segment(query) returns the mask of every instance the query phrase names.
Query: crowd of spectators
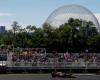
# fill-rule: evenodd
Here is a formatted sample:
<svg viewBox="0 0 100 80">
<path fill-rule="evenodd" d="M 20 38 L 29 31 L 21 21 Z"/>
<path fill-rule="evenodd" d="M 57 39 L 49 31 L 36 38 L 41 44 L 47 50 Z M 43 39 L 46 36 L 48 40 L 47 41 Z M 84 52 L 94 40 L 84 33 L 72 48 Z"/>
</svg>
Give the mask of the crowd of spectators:
<svg viewBox="0 0 100 80">
<path fill-rule="evenodd" d="M 46 53 L 46 50 L 43 48 L 27 48 L 23 49 L 25 48 L 12 49 L 10 50 L 6 48 L 7 49 L 0 49 L 0 61 L 9 61 L 7 62 L 11 63 L 12 66 L 47 66 L 45 65 L 53 66 L 55 65 L 59 67 L 59 66 L 63 65 L 64 66 L 69 66 L 67 65 L 71 66 L 74 65 L 75 67 L 75 65 L 79 66 L 83 66 L 90 65 L 95 66 L 99 65 L 100 59 L 100 54 L 98 53 L 81 53 L 83 52 L 79 53 L 68 53 L 70 52 L 62 53 L 57 53 L 56 51 L 51 53 Z"/>
<path fill-rule="evenodd" d="M 66 64 L 66 66 L 70 64 L 71 66 L 73 63 L 74 67 L 76 65 L 86 66 L 84 65 L 92 65 L 90 64 L 95 65 L 99 64 L 100 58 L 100 54 L 98 53 L 67 53 L 69 52 L 63 53 L 56 53 L 58 52 L 54 53 L 45 53 L 47 54 L 41 53 L 37 53 L 37 51 L 35 51 L 31 49 L 32 50 L 25 50 L 18 52 L 14 52 L 14 54 L 12 56 L 12 62 L 16 63 L 20 63 L 22 64 L 23 62 L 23 65 L 27 65 L 30 64 L 34 66 L 41 65 L 45 65 L 50 64 L 48 65 L 52 64 L 51 65 L 57 64 L 58 66 L 58 64 L 63 65 L 61 64 Z"/>
</svg>

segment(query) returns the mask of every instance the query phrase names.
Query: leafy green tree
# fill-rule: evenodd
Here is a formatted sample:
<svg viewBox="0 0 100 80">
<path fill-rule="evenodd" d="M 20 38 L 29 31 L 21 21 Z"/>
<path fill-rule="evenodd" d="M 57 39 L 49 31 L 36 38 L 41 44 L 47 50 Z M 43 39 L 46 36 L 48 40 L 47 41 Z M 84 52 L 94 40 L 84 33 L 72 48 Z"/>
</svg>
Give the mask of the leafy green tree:
<svg viewBox="0 0 100 80">
<path fill-rule="evenodd" d="M 19 30 L 21 26 L 20 27 L 17 21 L 14 21 L 11 26 L 12 26 L 12 31 L 13 29 L 14 35 L 18 30 L 19 32 Z"/>
<path fill-rule="evenodd" d="M 93 22 L 89 21 L 81 20 L 83 19 L 78 19 L 70 18 L 67 22 L 63 24 L 58 27 L 54 28 L 56 27 L 49 25 L 51 24 L 45 23 L 41 26 L 43 27 L 37 27 L 33 25 L 34 26 L 30 25 L 29 25 L 25 28 L 24 28 L 21 26 L 19 26 L 18 22 L 14 21 L 12 24 L 12 30 L 7 30 L 6 32 L 0 33 L 0 44 L 10 44 L 15 46 L 13 47 L 20 47 L 27 48 L 31 47 L 38 48 L 46 48 L 47 50 L 47 52 L 57 51 L 62 53 L 63 52 L 69 51 L 70 52 L 78 52 L 82 51 L 84 52 L 87 48 L 89 51 L 90 52 L 100 52 L 100 33 L 99 35 L 98 31 Z"/>
</svg>

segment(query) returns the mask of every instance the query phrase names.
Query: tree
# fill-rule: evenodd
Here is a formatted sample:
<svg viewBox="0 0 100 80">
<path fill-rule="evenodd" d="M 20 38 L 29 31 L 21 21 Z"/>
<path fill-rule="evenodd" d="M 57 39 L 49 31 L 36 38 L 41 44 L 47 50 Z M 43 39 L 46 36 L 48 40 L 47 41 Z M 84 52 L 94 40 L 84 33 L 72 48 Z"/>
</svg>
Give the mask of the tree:
<svg viewBox="0 0 100 80">
<path fill-rule="evenodd" d="M 31 30 L 31 25 L 28 25 L 26 28 L 28 32 L 28 34 Z"/>
<path fill-rule="evenodd" d="M 23 28 L 20 26 L 19 26 L 18 22 L 14 21 L 12 25 L 12 32 L 10 29 L 9 31 L 7 30 L 6 32 L 0 33 L 0 44 L 13 44 L 15 48 L 16 47 L 20 47 L 24 48 L 28 47 L 29 49 L 29 47 L 40 48 L 46 48 L 48 52 L 56 51 L 58 52 L 62 52 L 60 53 L 68 51 L 71 52 L 78 52 L 82 51 L 84 52 L 87 48 L 89 51 L 96 52 L 100 52 L 100 35 L 97 30 L 95 26 L 92 21 L 87 21 L 79 19 L 70 18 L 68 21 L 68 22 L 65 23 L 56 28 L 55 28 L 49 24 L 48 23 L 44 23 L 42 27 L 38 27 L 38 28 L 35 26 L 29 25 L 25 28 Z"/>
<path fill-rule="evenodd" d="M 98 34 L 92 37 L 88 38 L 88 43 L 90 52 L 100 52 L 100 34 Z"/>
<path fill-rule="evenodd" d="M 11 26 L 12 26 L 12 31 L 13 29 L 14 35 L 18 30 L 19 32 L 19 30 L 21 26 L 20 27 L 17 21 L 14 21 Z"/>
<path fill-rule="evenodd" d="M 29 25 L 25 28 L 27 29 L 28 33 L 33 32 L 37 29 L 35 25 L 31 26 L 33 25 Z"/>
</svg>

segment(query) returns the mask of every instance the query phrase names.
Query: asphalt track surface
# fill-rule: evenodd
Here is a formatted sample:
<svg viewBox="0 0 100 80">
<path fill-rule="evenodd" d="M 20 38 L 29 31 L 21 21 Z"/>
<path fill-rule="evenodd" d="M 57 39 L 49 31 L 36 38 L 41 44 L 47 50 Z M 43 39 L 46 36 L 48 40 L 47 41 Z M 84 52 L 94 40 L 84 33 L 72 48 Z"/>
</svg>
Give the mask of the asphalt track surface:
<svg viewBox="0 0 100 80">
<path fill-rule="evenodd" d="M 73 79 L 67 78 L 52 78 L 50 74 L 1 74 L 0 76 L 0 80 L 100 80 L 100 75 L 88 74 L 73 74 L 78 78 L 71 78 Z"/>
</svg>

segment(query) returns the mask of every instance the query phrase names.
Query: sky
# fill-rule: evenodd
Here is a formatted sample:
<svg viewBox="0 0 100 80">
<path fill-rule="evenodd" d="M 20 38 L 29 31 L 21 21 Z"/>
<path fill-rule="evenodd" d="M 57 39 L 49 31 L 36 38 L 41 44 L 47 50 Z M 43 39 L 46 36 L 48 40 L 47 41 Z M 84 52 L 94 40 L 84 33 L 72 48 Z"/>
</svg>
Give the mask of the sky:
<svg viewBox="0 0 100 80">
<path fill-rule="evenodd" d="M 100 23 L 100 0 L 0 0 L 0 26 L 6 26 L 7 29 L 11 29 L 11 25 L 13 21 L 16 21 L 20 24 L 18 25 L 23 25 L 21 26 L 26 27 L 28 25 L 36 25 L 37 27 L 41 27 L 42 25 L 46 20 L 51 13 L 56 9 L 64 5 L 71 4 L 76 4 L 81 5 L 87 8 L 94 13 L 94 16 L 95 14 L 97 18 Z"/>
</svg>

